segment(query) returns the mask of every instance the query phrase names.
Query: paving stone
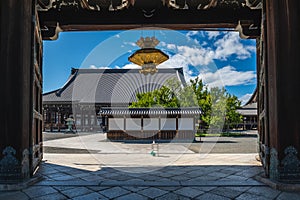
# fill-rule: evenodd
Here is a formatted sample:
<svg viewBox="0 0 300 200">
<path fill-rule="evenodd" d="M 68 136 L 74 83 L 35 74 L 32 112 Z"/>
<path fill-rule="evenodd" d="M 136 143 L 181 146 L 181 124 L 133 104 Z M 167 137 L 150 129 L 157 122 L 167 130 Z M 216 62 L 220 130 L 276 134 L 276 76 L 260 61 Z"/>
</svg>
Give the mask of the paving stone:
<svg viewBox="0 0 300 200">
<path fill-rule="evenodd" d="M 210 193 L 206 193 L 202 195 L 201 195 L 194 199 L 201 200 L 230 200 L 230 198 L 225 197 Z"/>
<path fill-rule="evenodd" d="M 59 191 L 67 190 L 75 188 L 74 186 L 54 186 L 52 187 Z"/>
<path fill-rule="evenodd" d="M 79 180 L 79 178 L 69 175 L 62 175 L 64 176 L 59 176 L 52 179 L 54 180 L 61 181 L 68 180 L 72 180 L 76 179 Z"/>
<path fill-rule="evenodd" d="M 101 175 L 109 173 L 109 172 L 102 169 L 100 170 L 99 170 L 95 172 L 93 172 L 93 174 L 101 176 Z"/>
<path fill-rule="evenodd" d="M 132 179 L 132 177 L 124 175 L 120 176 L 115 176 L 108 178 L 111 180 L 124 181 Z"/>
<path fill-rule="evenodd" d="M 179 176 L 174 176 L 170 178 L 170 179 L 178 181 L 186 181 L 191 179 L 192 178 L 187 176 L 181 175 L 177 175 Z"/>
<path fill-rule="evenodd" d="M 152 187 L 151 187 L 149 188 L 148 188 L 144 190 L 138 191 L 138 193 L 148 197 L 151 198 L 155 198 L 163 195 L 169 192 L 156 188 Z"/>
<path fill-rule="evenodd" d="M 49 166 L 42 166 L 42 168 L 40 168 L 38 173 L 43 174 L 49 174 L 47 175 L 59 173 L 59 171 L 56 171 L 58 170 L 52 168 Z"/>
<path fill-rule="evenodd" d="M 203 191 L 199 190 L 189 187 L 184 187 L 175 191 L 174 192 L 174 193 L 182 195 L 190 198 L 195 198 L 193 197 L 199 196 L 199 195 L 204 193 Z"/>
<path fill-rule="evenodd" d="M 48 177 L 54 179 L 59 178 L 57 177 L 69 176 L 71 176 L 65 173 L 57 172 L 59 173 L 51 174 L 47 174 Z"/>
<path fill-rule="evenodd" d="M 88 186 L 89 189 L 94 191 L 97 192 L 103 190 L 110 188 L 109 187 L 95 186 Z"/>
<path fill-rule="evenodd" d="M 88 172 L 78 169 L 71 169 L 65 172 L 66 173 L 73 176 L 77 174 L 83 174 L 87 175 L 88 173 Z"/>
<path fill-rule="evenodd" d="M 0 192 L 0 199 L 3 200 L 29 200 L 29 198 L 25 193 L 18 191 L 14 192 Z"/>
<path fill-rule="evenodd" d="M 251 188 L 246 192 L 260 196 L 263 196 L 268 198 L 273 199 L 279 195 L 280 193 L 280 191 L 272 189 L 273 188 L 265 187 L 253 187 Z"/>
<path fill-rule="evenodd" d="M 202 171 L 199 170 L 201 169 L 189 172 L 186 173 L 185 176 L 193 177 L 197 177 L 209 174 L 210 173 L 212 172 L 209 170 L 205 170 L 205 169 Z"/>
<path fill-rule="evenodd" d="M 94 186 L 99 184 L 92 182 L 91 182 L 80 180 L 67 180 L 65 181 L 47 181 L 39 182 L 35 185 L 40 186 L 75 186 L 73 187 L 78 186 L 76 187 L 84 185 L 85 186 Z"/>
<path fill-rule="evenodd" d="M 295 193 L 289 192 L 283 192 L 275 199 L 278 200 L 299 200 L 300 198 L 300 192 Z"/>
<path fill-rule="evenodd" d="M 250 171 L 243 171 L 241 172 L 233 174 L 239 176 L 240 176 L 248 178 L 249 178 L 253 177 L 257 174 Z"/>
<path fill-rule="evenodd" d="M 156 187 L 159 189 L 167 191 L 174 191 L 180 189 L 180 187 L 179 186 L 175 187 L 174 186 L 170 187 L 172 186 L 166 186 L 168 187 L 164 186 L 162 187 Z"/>
<path fill-rule="evenodd" d="M 196 180 L 209 181 L 215 181 L 219 179 L 218 177 L 209 176 L 205 175 L 204 175 L 190 179 L 190 181 Z"/>
<path fill-rule="evenodd" d="M 149 188 L 147 187 L 141 187 L 127 186 L 123 186 L 124 189 L 129 190 L 133 192 L 135 192 Z"/>
<path fill-rule="evenodd" d="M 139 194 L 135 193 L 132 193 L 116 198 L 116 200 L 147 200 L 148 198 Z"/>
<path fill-rule="evenodd" d="M 225 187 L 220 187 L 216 188 L 210 191 L 210 193 L 212 193 L 222 196 L 230 198 L 234 198 L 238 196 L 242 193 L 241 191 L 233 190 L 229 188 Z"/>
<path fill-rule="evenodd" d="M 246 191 L 250 189 L 252 187 L 243 187 L 238 186 L 234 187 L 226 187 L 226 188 L 237 191 L 241 192 L 241 193 Z"/>
<path fill-rule="evenodd" d="M 140 186 L 180 186 L 180 182 L 179 181 L 167 180 L 161 180 L 159 181 L 146 181 Z"/>
<path fill-rule="evenodd" d="M 270 200 L 273 198 L 268 198 L 263 196 L 259 196 L 254 194 L 249 193 L 245 192 L 247 193 L 242 193 L 241 195 L 236 198 L 236 200 Z"/>
<path fill-rule="evenodd" d="M 99 193 L 109 198 L 114 198 L 130 193 L 129 191 L 124 189 L 120 187 L 112 187 L 114 188 L 110 188 L 105 190 L 100 191 Z"/>
<path fill-rule="evenodd" d="M 210 191 L 216 188 L 217 187 L 205 186 L 201 186 L 197 187 L 192 187 L 192 188 L 206 192 Z"/>
<path fill-rule="evenodd" d="M 54 193 L 38 197 L 31 199 L 34 200 L 64 200 L 68 199 L 68 198 L 60 193 L 56 192 L 58 193 Z"/>
<path fill-rule="evenodd" d="M 71 199 L 73 200 L 99 200 L 99 199 L 103 200 L 107 199 L 107 198 L 100 194 L 95 192 L 94 192 L 84 195 L 79 196 L 74 198 Z"/>
<path fill-rule="evenodd" d="M 225 179 L 228 180 L 243 181 L 244 181 L 248 179 L 248 178 L 241 176 L 234 175 L 230 175 L 226 177 L 225 176 L 224 181 Z M 223 180 L 222 178 L 221 180 Z"/>
<path fill-rule="evenodd" d="M 70 198 L 76 197 L 82 195 L 89 194 L 87 193 L 92 193 L 93 191 L 85 187 L 75 187 L 75 188 L 67 190 L 61 191 L 63 194 Z"/>
<path fill-rule="evenodd" d="M 170 192 L 166 194 L 155 199 L 158 200 L 189 200 L 190 198 L 184 196 L 178 195 L 180 194 L 175 194 L 171 192 Z"/>
<path fill-rule="evenodd" d="M 168 178 L 176 175 L 173 174 L 165 173 L 166 172 L 162 172 L 155 174 L 160 177 Z"/>
<path fill-rule="evenodd" d="M 218 172 L 223 173 L 228 175 L 232 175 L 238 173 L 234 170 L 227 169 L 223 169 Z M 240 173 L 240 172 L 239 171 L 239 173 Z"/>
<path fill-rule="evenodd" d="M 119 177 L 120 175 L 108 173 L 105 173 L 101 175 L 101 177 L 109 179 L 113 179 Z"/>
<path fill-rule="evenodd" d="M 164 178 L 162 179 L 161 177 L 154 175 L 146 175 L 148 176 L 143 176 L 142 179 L 146 181 L 157 181 L 160 180 L 158 181 L 163 180 L 169 180 Z"/>
<path fill-rule="evenodd" d="M 76 173 L 78 174 L 74 174 L 71 176 L 79 178 L 88 176 L 91 174 L 85 173 Z"/>
<path fill-rule="evenodd" d="M 217 177 L 218 178 L 222 178 L 230 176 L 230 174 L 228 174 L 220 172 L 214 172 L 207 175 L 208 176 Z"/>
<path fill-rule="evenodd" d="M 88 176 L 84 176 L 80 178 L 83 180 L 88 181 L 92 181 L 97 182 L 98 181 L 102 181 L 105 179 L 103 178 L 98 176 L 92 175 Z"/>
<path fill-rule="evenodd" d="M 143 180 L 139 179 L 132 179 L 125 181 L 109 180 L 104 181 L 99 184 L 102 186 L 120 186 L 118 185 L 127 186 L 147 186 Z"/>
<path fill-rule="evenodd" d="M 51 187 L 49 186 L 32 186 L 28 188 L 23 190 L 23 192 L 24 192 L 31 198 L 39 197 L 40 196 L 49 194 L 54 193 L 58 192 L 57 191 Z"/>
</svg>

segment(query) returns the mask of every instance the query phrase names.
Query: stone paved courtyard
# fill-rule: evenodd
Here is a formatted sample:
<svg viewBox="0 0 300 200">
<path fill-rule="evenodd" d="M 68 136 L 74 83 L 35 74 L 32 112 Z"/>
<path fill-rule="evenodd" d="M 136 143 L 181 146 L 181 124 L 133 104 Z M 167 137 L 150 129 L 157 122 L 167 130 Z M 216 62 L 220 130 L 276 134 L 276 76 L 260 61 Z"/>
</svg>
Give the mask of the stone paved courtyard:
<svg viewBox="0 0 300 200">
<path fill-rule="evenodd" d="M 256 159 L 258 153 L 210 153 L 211 147 L 205 147 L 203 153 L 196 153 L 189 150 L 187 143 L 160 144 L 158 157 L 150 154 L 152 144 L 144 143 L 117 143 L 105 142 L 105 134 L 87 134 L 79 137 L 71 137 L 47 140 L 43 145 L 49 149 L 61 148 L 66 149 L 63 153 L 45 153 L 42 164 L 36 176 L 42 179 L 31 186 L 15 191 L 0 191 L 0 200 L 51 199 L 126 199 L 130 200 L 139 199 L 222 199 L 280 199 L 287 200 L 300 199 L 300 192 L 291 192 L 275 190 L 254 178 L 263 172 L 260 164 Z"/>
</svg>

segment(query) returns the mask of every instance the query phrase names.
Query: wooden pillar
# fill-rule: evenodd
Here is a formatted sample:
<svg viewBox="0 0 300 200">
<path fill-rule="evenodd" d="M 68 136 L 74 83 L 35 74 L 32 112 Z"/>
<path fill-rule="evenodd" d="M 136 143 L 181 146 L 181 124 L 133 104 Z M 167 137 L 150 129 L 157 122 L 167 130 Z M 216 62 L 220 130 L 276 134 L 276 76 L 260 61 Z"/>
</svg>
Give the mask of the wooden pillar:
<svg viewBox="0 0 300 200">
<path fill-rule="evenodd" d="M 269 138 L 268 145 L 270 150 L 269 165 L 269 175 L 271 179 L 282 181 L 287 180 L 296 180 L 300 181 L 300 162 L 299 158 L 300 148 L 300 97 L 299 93 L 300 89 L 300 69 L 299 65 L 300 35 L 300 0 L 283 0 L 279 1 L 267 0 L 265 2 L 266 32 L 266 62 L 267 96 L 268 94 L 267 103 L 268 127 L 267 132 Z"/>
<path fill-rule="evenodd" d="M 0 36 L 0 72 L 1 76 L 0 81 L 1 101 L 0 108 L 1 112 L 0 119 L 1 126 L 0 137 L 0 182 L 24 180 L 30 177 L 29 161 L 30 143 L 33 110 L 32 89 L 32 47 L 33 25 L 33 18 L 34 14 L 33 7 L 33 1 L 29 0 L 0 0 L 0 25 L 1 29 Z"/>
<path fill-rule="evenodd" d="M 57 116 L 58 114 L 57 120 L 58 118 L 57 124 L 58 132 L 60 132 L 61 124 L 61 112 L 59 107 L 58 109 Z"/>
</svg>

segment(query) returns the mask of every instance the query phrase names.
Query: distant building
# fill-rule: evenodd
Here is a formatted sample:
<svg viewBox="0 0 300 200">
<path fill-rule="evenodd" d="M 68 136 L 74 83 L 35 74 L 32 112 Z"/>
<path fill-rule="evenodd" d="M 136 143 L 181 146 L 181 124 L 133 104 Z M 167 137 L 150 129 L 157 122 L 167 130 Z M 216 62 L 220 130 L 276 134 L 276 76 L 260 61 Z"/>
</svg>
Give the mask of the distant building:
<svg viewBox="0 0 300 200">
<path fill-rule="evenodd" d="M 246 104 L 239 109 L 237 109 L 237 112 L 241 114 L 243 117 L 243 123 L 241 126 L 245 129 L 249 130 L 250 129 L 257 129 L 258 116 L 257 115 L 257 90 L 255 90 L 253 94 Z"/>
<path fill-rule="evenodd" d="M 70 76 L 64 85 L 59 89 L 43 94 L 44 126 L 44 130 L 51 131 L 55 130 L 59 131 L 66 128 L 65 121 L 66 118 L 71 117 L 74 119 L 74 126 L 73 128 L 79 131 L 92 131 L 99 130 L 101 125 L 106 122 L 99 114 L 100 108 L 107 107 L 128 107 L 132 102 L 136 101 L 136 94 L 139 93 L 149 92 L 160 88 L 165 84 L 167 80 L 176 79 L 181 82 L 182 86 L 186 84 L 184 77 L 182 68 L 163 69 L 159 69 L 158 72 L 152 75 L 146 75 L 139 73 L 139 69 L 78 69 L 72 68 Z"/>
</svg>

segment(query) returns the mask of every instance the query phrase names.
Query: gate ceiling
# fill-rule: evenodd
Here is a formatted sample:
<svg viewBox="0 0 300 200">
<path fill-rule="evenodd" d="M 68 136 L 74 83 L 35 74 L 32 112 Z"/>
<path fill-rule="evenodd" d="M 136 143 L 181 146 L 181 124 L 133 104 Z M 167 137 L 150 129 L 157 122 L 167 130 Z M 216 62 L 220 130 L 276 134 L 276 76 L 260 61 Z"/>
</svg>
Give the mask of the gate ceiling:
<svg viewBox="0 0 300 200">
<path fill-rule="evenodd" d="M 260 35 L 261 7 L 261 0 L 38 0 L 39 17 L 42 35 L 44 40 L 52 40 L 56 39 L 60 31 L 81 31 L 104 30 L 126 30 L 136 28 L 158 27 L 179 30 L 187 30 L 200 29 L 213 30 L 221 28 L 228 30 L 238 30 L 242 38 L 254 38 Z"/>
</svg>

